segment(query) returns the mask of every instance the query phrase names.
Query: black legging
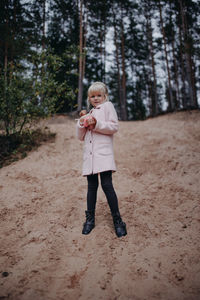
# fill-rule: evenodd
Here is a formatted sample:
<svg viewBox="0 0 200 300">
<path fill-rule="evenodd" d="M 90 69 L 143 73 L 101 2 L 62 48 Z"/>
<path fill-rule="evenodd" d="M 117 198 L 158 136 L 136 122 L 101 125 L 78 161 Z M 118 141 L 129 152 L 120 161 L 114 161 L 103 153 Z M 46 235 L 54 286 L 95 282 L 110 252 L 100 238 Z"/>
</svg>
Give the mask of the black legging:
<svg viewBox="0 0 200 300">
<path fill-rule="evenodd" d="M 106 171 L 100 173 L 101 183 L 102 188 L 106 196 L 111 212 L 114 213 L 119 211 L 118 205 L 118 201 L 112 182 L 112 171 Z M 95 210 L 97 197 L 97 191 L 99 183 L 98 178 L 98 174 L 87 175 L 88 184 L 87 201 L 87 209 L 90 210 Z"/>
</svg>

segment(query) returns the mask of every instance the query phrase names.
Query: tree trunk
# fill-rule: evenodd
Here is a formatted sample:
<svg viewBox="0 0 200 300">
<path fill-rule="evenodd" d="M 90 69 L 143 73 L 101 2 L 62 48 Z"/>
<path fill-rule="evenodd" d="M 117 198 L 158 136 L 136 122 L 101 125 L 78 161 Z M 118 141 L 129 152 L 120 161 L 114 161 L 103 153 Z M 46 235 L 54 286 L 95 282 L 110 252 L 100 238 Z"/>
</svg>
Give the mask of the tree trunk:
<svg viewBox="0 0 200 300">
<path fill-rule="evenodd" d="M 6 131 L 6 135 L 9 136 L 9 120 L 8 105 L 9 107 L 8 100 L 6 94 L 8 82 L 8 42 L 9 34 L 9 16 L 7 13 L 6 18 L 6 35 L 5 40 L 4 57 L 4 102 L 6 105 L 6 109 L 5 107 L 6 113 L 6 117 L 4 121 Z"/>
<path fill-rule="evenodd" d="M 106 29 L 105 31 L 106 25 L 106 20 L 101 20 L 102 22 L 101 26 L 100 39 L 100 48 L 101 64 L 101 81 L 105 81 L 105 41 Z"/>
<path fill-rule="evenodd" d="M 192 85 L 194 89 L 194 107 L 197 108 L 198 108 L 198 102 L 197 98 L 196 83 L 195 69 L 195 65 L 194 61 L 190 55 L 190 57 L 191 73 L 192 79 L 191 77 L 192 83 Z"/>
<path fill-rule="evenodd" d="M 4 58 L 4 72 L 5 84 L 7 81 L 7 75 L 8 61 L 8 43 L 6 39 L 5 43 L 5 47 Z"/>
<path fill-rule="evenodd" d="M 103 28 L 102 30 L 103 25 L 101 22 L 100 38 L 100 54 L 101 68 L 101 81 L 103 81 L 103 38 L 104 40 L 103 33 Z"/>
<path fill-rule="evenodd" d="M 85 8 L 86 9 L 85 18 L 85 20 L 83 28 L 83 55 L 82 59 L 83 59 L 82 65 L 83 63 L 82 70 L 82 83 L 84 78 L 85 72 L 86 56 L 86 51 L 87 35 L 88 19 L 88 13 L 87 2 Z"/>
<path fill-rule="evenodd" d="M 113 8 L 113 15 L 114 21 L 113 19 L 114 33 L 114 40 L 115 50 L 115 54 L 117 69 L 118 85 L 119 101 L 119 107 L 122 101 L 122 97 L 121 90 L 122 90 L 121 85 L 121 78 L 120 69 L 119 52 L 119 47 L 117 39 L 117 29 L 116 18 L 115 13 Z M 121 107 L 120 110 L 120 117 L 122 117 L 121 114 Z"/>
<path fill-rule="evenodd" d="M 104 58 L 103 63 L 103 80 L 105 83 L 106 79 L 106 18 L 104 21 L 104 27 L 103 31 L 104 41 L 103 58 Z"/>
<path fill-rule="evenodd" d="M 9 31 L 9 21 L 8 17 L 9 17 L 7 13 L 6 18 L 6 33 L 5 40 L 4 55 L 4 73 L 5 85 L 7 82 L 7 77 L 8 61 L 8 47 Z"/>
<path fill-rule="evenodd" d="M 176 90 L 176 100 L 174 101 L 175 103 L 175 109 L 181 108 L 180 107 L 180 91 L 179 87 L 178 74 L 178 70 L 177 66 L 175 53 L 174 40 L 172 40 L 172 49 L 173 57 L 174 73 L 175 78 Z"/>
<path fill-rule="evenodd" d="M 122 90 L 121 107 L 121 117 L 123 121 L 125 121 L 127 120 L 127 116 L 126 99 L 126 78 L 125 61 L 125 55 L 124 42 L 125 44 L 124 37 L 124 32 L 123 15 L 123 10 L 121 7 L 121 47 L 122 65 Z"/>
<path fill-rule="evenodd" d="M 181 72 L 182 88 L 182 104 L 184 110 L 187 106 L 186 90 L 185 79 L 185 69 L 183 56 L 182 47 L 182 37 L 181 24 L 179 27 L 179 34 L 180 50 L 180 68 Z"/>
<path fill-rule="evenodd" d="M 158 1 L 159 5 L 159 11 L 160 15 L 161 29 L 163 37 L 164 49 L 166 63 L 168 78 L 169 97 L 168 106 L 168 110 L 171 111 L 172 111 L 174 107 L 173 98 L 172 90 L 171 85 L 171 78 L 169 66 L 168 56 L 167 52 L 166 39 L 164 27 L 162 15 L 162 9 L 160 0 Z"/>
<path fill-rule="evenodd" d="M 42 3 L 42 51 L 46 50 L 45 49 L 45 31 L 46 15 L 46 0 L 43 0 Z M 42 83 L 43 85 L 43 80 L 45 77 L 45 66 L 44 59 L 45 59 L 43 55 L 42 57 L 42 69 L 41 71 L 42 75 L 41 73 L 42 79 Z M 44 101 L 44 94 L 42 91 L 40 99 L 41 103 Z"/>
<path fill-rule="evenodd" d="M 176 96 L 174 100 L 175 111 L 176 110 L 179 108 L 180 108 L 180 92 L 179 90 L 178 75 L 176 60 L 175 53 L 174 41 L 172 41 L 172 50 L 173 58 L 174 74 L 175 79 L 176 91 Z"/>
<path fill-rule="evenodd" d="M 79 28 L 79 72 L 78 89 L 78 106 L 77 110 L 80 111 L 82 107 L 82 103 L 83 89 L 83 0 L 80 0 L 79 5 L 80 5 L 79 14 L 79 20 L 80 24 Z"/>
<path fill-rule="evenodd" d="M 11 46 L 11 52 L 10 57 L 11 65 L 13 65 L 14 51 L 14 43 L 15 37 L 16 25 L 15 27 L 16 23 L 16 0 L 14 0 L 13 3 L 13 25 L 11 36 L 12 35 L 11 41 L 12 39 Z"/>
<path fill-rule="evenodd" d="M 46 35 L 45 31 L 46 15 L 46 0 L 43 0 L 42 7 L 42 14 L 43 12 L 42 19 L 42 49 L 44 52 L 45 46 L 45 33 Z"/>
<path fill-rule="evenodd" d="M 148 12 L 146 12 L 146 16 L 147 25 L 146 23 L 147 29 L 147 36 L 150 53 L 151 59 L 151 66 L 153 78 L 153 92 L 151 95 L 151 103 L 150 107 L 151 113 L 152 116 L 156 116 L 158 113 L 158 104 L 157 87 L 157 83 L 155 66 L 154 53 L 153 46 L 153 42 L 152 29 L 150 15 L 149 17 Z"/>
<path fill-rule="evenodd" d="M 176 110 L 180 108 L 180 102 L 181 104 L 180 97 L 180 90 L 179 85 L 178 70 L 176 57 L 175 52 L 175 33 L 172 38 L 172 51 L 173 59 L 174 73 L 174 77 L 176 88 L 176 96 L 174 100 L 175 108 Z M 172 27 L 173 25 L 172 17 L 173 9 L 172 4 L 170 1 L 170 23 Z"/>
<path fill-rule="evenodd" d="M 185 54 L 186 71 L 186 76 L 188 84 L 188 89 L 190 100 L 190 106 L 196 108 L 198 107 L 197 100 L 196 92 L 195 79 L 195 75 L 192 66 L 192 60 L 190 51 L 190 47 L 188 39 L 188 34 L 186 26 L 186 24 L 185 9 L 183 5 L 182 0 L 179 0 L 180 10 L 182 22 L 183 38 L 184 42 Z"/>
</svg>

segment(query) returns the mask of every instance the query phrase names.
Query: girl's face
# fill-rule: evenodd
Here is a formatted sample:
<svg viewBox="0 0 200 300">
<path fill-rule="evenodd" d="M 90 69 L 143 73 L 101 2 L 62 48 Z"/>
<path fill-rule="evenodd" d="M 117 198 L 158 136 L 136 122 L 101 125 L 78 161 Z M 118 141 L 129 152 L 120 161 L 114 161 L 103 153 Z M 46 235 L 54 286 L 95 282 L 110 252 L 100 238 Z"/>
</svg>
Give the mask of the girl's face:
<svg viewBox="0 0 200 300">
<path fill-rule="evenodd" d="M 90 93 L 89 96 L 89 100 L 92 106 L 95 107 L 104 102 L 105 102 L 106 99 L 105 94 L 100 91 L 94 91 Z"/>
</svg>

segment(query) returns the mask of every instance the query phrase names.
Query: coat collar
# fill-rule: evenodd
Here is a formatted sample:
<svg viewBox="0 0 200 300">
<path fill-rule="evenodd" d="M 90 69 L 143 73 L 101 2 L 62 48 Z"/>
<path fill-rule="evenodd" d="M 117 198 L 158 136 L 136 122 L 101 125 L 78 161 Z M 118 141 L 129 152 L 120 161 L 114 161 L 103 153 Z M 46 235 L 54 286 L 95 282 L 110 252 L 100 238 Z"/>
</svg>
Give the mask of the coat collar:
<svg viewBox="0 0 200 300">
<path fill-rule="evenodd" d="M 107 101 L 104 102 L 100 104 L 96 107 L 93 107 L 90 112 L 91 112 L 96 109 L 100 109 Z"/>
</svg>

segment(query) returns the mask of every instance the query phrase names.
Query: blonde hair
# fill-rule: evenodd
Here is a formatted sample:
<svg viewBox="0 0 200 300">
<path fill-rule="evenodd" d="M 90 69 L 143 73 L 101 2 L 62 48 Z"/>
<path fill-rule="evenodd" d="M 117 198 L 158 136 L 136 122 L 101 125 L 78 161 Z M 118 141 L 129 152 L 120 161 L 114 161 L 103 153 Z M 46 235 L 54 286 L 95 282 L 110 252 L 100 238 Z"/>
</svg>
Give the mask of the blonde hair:
<svg viewBox="0 0 200 300">
<path fill-rule="evenodd" d="M 87 104 L 89 110 L 91 103 L 90 105 L 89 96 L 92 92 L 98 92 L 98 91 L 104 94 L 105 96 L 105 101 L 109 101 L 108 90 L 107 86 L 102 82 L 95 82 L 89 87 L 88 91 Z"/>
</svg>

